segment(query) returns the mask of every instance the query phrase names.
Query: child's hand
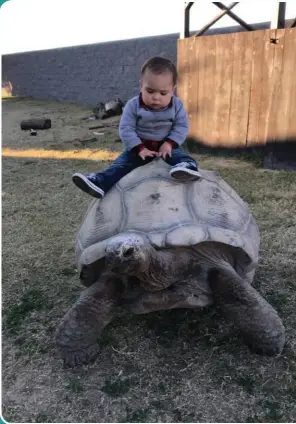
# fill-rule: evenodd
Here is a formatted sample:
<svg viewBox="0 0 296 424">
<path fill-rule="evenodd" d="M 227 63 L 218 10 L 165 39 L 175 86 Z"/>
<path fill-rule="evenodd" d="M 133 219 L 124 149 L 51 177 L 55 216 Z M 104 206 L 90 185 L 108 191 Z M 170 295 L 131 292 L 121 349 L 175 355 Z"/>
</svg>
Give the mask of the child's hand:
<svg viewBox="0 0 296 424">
<path fill-rule="evenodd" d="M 158 156 L 158 152 L 149 150 L 150 149 L 145 148 L 141 150 L 138 154 L 141 158 L 143 160 L 144 160 L 148 157 L 153 157 Z"/>
<path fill-rule="evenodd" d="M 164 160 L 168 154 L 171 158 L 172 147 L 170 143 L 166 142 L 164 142 L 161 146 L 159 150 L 159 152 L 158 156 L 163 158 Z"/>
</svg>

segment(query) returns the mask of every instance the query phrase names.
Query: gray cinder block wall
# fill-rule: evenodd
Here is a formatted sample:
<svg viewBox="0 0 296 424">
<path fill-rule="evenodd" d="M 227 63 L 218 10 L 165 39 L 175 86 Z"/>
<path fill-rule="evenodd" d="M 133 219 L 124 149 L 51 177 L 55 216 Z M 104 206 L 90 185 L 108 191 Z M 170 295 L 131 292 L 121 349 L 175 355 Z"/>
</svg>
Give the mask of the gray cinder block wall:
<svg viewBox="0 0 296 424">
<path fill-rule="evenodd" d="M 40 99 L 47 99 L 73 103 L 89 106 L 94 106 L 100 101 L 104 102 L 116 97 L 120 97 L 124 101 L 137 94 L 139 85 L 139 75 L 141 66 L 146 59 L 155 55 L 162 55 L 168 57 L 176 63 L 177 59 L 177 41 L 179 34 L 166 35 L 108 42 L 95 44 L 29 52 L 6 55 L 2 56 L 2 86 L 12 86 L 12 94 L 16 96 L 27 96 Z M 206 35 L 242 31 L 241 27 L 228 27 L 208 31 Z M 269 22 L 253 25 L 258 29 L 269 28 Z"/>
<path fill-rule="evenodd" d="M 86 105 L 94 105 L 100 101 L 106 101 L 116 97 L 126 100 L 137 94 L 139 85 L 139 75 L 142 63 L 148 58 L 155 55 L 164 55 L 176 63 L 178 34 L 96 44 L 7 55 L 2 58 L 2 84 L 12 83 L 12 94 L 18 96 L 30 96 L 35 98 L 56 100 L 64 102 L 71 102 Z"/>
</svg>

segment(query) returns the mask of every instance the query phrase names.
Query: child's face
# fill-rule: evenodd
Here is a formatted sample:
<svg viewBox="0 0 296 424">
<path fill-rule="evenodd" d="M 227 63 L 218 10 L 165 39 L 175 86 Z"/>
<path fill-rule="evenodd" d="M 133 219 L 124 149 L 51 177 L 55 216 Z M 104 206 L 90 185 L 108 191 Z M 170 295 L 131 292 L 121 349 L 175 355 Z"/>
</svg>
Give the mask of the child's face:
<svg viewBox="0 0 296 424">
<path fill-rule="evenodd" d="M 142 77 L 141 82 L 141 90 L 143 102 L 149 107 L 153 109 L 160 109 L 164 108 L 168 106 L 174 93 L 175 87 L 173 83 L 173 76 L 171 72 L 166 72 L 161 74 L 157 74 L 150 72 L 152 71 L 147 70 Z"/>
</svg>

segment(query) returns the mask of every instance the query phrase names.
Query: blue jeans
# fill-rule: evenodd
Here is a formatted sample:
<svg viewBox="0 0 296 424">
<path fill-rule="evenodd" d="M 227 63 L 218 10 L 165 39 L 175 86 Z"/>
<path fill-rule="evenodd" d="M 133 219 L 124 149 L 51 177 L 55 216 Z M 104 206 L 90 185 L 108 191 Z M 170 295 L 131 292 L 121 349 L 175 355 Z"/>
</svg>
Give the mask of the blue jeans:
<svg viewBox="0 0 296 424">
<path fill-rule="evenodd" d="M 120 155 L 110 166 L 103 171 L 96 174 L 95 175 L 97 179 L 99 186 L 103 189 L 105 193 L 122 178 L 127 174 L 139 167 L 147 164 L 155 158 L 147 158 L 146 160 L 142 160 L 137 153 L 125 150 Z M 172 155 L 170 158 L 167 154 L 165 161 L 168 165 L 174 166 L 182 162 L 187 162 L 197 167 L 196 161 L 188 154 L 179 148 L 174 148 L 176 149 L 172 149 Z"/>
</svg>

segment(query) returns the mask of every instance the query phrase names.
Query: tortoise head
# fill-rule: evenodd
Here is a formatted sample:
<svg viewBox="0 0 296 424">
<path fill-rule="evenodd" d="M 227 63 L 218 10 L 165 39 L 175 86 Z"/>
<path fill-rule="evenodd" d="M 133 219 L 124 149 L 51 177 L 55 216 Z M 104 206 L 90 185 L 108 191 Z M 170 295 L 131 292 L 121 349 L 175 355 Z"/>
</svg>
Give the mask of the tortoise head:
<svg viewBox="0 0 296 424">
<path fill-rule="evenodd" d="M 145 243 L 141 237 L 130 235 L 122 235 L 113 238 L 106 247 L 106 254 L 105 258 L 108 269 L 116 273 L 126 275 L 135 275 L 146 270 L 149 265 L 150 251 L 153 247 L 149 244 Z"/>
</svg>

